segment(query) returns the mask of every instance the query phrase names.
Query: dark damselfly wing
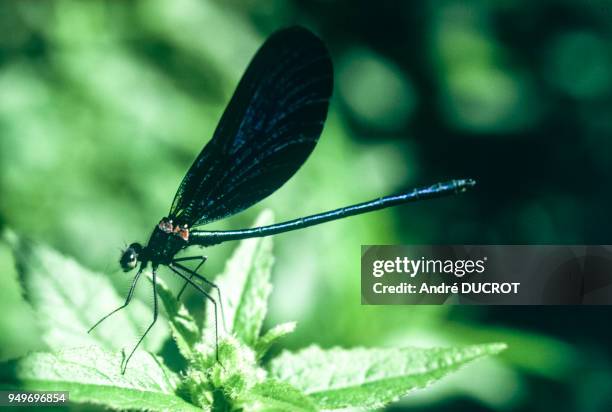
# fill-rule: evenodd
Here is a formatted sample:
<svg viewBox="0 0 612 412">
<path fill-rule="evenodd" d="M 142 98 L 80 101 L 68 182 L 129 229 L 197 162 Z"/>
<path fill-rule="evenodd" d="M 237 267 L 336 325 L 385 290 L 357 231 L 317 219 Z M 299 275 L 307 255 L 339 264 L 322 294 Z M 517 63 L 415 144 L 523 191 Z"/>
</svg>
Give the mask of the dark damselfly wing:
<svg viewBox="0 0 612 412">
<path fill-rule="evenodd" d="M 314 148 L 322 131 L 326 118 L 333 85 L 333 70 L 329 53 L 321 40 L 305 28 L 293 27 L 275 32 L 261 47 L 253 58 L 238 85 L 218 125 L 213 137 L 198 156 L 181 183 L 173 202 L 169 216 L 179 224 L 186 224 L 190 227 L 202 225 L 242 211 L 271 194 L 284 184 L 303 164 Z"/>
</svg>

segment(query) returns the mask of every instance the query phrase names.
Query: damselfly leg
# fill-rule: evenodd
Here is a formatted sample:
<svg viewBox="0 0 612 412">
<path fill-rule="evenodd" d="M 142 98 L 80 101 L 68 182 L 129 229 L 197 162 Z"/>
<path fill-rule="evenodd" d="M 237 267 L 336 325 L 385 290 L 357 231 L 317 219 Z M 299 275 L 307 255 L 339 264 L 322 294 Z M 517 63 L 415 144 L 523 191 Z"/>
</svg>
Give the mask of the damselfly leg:
<svg viewBox="0 0 612 412">
<path fill-rule="evenodd" d="M 153 315 L 153 319 L 132 350 L 121 366 L 121 373 L 124 375 L 129 361 L 137 349 L 156 322 L 158 315 L 157 285 L 156 282 L 156 267 L 152 271 L 152 282 L 153 300 L 154 308 Z"/>
<path fill-rule="evenodd" d="M 139 278 L 143 271 L 143 268 L 140 268 L 134 277 L 124 304 L 103 317 L 90 328 L 87 332 L 88 334 L 93 330 L 105 320 L 114 314 L 128 306 L 133 296 L 137 282 Z"/>
<path fill-rule="evenodd" d="M 171 263 L 168 267 L 175 273 L 183 279 L 201 293 L 203 294 L 205 298 L 209 300 L 209 302 L 213 304 L 214 314 L 215 343 L 215 354 L 217 362 L 221 364 L 219 359 L 218 330 L 218 318 L 217 303 L 213 297 L 208 293 L 199 285 L 192 280 L 184 274 L 178 269 L 185 271 L 189 274 L 199 278 L 204 279 L 200 274 L 194 273 L 190 270 L 178 264 L 173 264 Z"/>
<path fill-rule="evenodd" d="M 198 273 L 198 270 L 207 258 L 204 256 L 194 256 L 192 257 L 186 257 L 173 260 L 172 264 L 177 268 L 181 269 L 189 274 L 189 280 L 191 280 L 195 277 L 216 290 L 217 294 L 218 301 L 220 308 L 223 329 L 227 334 L 227 325 L 225 319 L 223 303 L 221 297 L 221 292 L 219 287 L 215 283 L 208 280 L 202 275 Z M 195 260 L 197 259 L 202 259 L 194 271 L 181 264 L 177 262 Z M 177 297 L 178 298 L 188 283 L 187 280 L 181 291 Z"/>
<path fill-rule="evenodd" d="M 205 256 L 192 256 L 190 257 L 184 257 L 178 258 L 173 260 L 173 263 L 188 261 L 196 260 L 200 260 L 195 270 L 193 271 L 197 273 L 199 269 L 207 259 L 207 257 Z M 180 298 L 184 292 L 189 282 L 185 282 L 178 294 L 177 296 L 177 300 L 180 300 Z M 191 273 L 189 279 L 190 279 L 194 278 L 193 277 Z"/>
</svg>

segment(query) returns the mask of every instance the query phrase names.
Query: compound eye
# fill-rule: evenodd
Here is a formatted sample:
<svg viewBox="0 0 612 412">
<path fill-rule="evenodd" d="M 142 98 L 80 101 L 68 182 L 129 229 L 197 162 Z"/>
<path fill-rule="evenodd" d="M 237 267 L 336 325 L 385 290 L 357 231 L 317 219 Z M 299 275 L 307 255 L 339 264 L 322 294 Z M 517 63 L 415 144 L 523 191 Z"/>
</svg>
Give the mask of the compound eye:
<svg viewBox="0 0 612 412">
<path fill-rule="evenodd" d="M 120 265 L 124 272 L 128 272 L 136 267 L 138 262 L 138 256 L 134 249 L 130 247 L 126 250 L 125 250 L 120 259 Z"/>
</svg>

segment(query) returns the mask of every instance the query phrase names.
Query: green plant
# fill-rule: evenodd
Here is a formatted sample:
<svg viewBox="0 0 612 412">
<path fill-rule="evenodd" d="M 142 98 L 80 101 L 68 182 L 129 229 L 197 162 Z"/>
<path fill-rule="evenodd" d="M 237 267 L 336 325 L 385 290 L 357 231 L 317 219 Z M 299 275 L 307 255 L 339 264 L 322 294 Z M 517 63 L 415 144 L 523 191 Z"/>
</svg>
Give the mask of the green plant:
<svg viewBox="0 0 612 412">
<path fill-rule="evenodd" d="M 272 289 L 270 275 L 273 262 L 271 238 L 252 239 L 241 242 L 216 282 L 222 291 L 227 333 L 223 333 L 219 342 L 220 363 L 216 361 L 212 310 L 208 310 L 201 327 L 163 282 L 159 281 L 159 295 L 165 309 L 171 336 L 189 366 L 179 373 L 169 370 L 161 357 L 154 354 L 168 334 L 163 328 L 149 340 L 145 349 L 137 352 L 124 375 L 119 372 L 124 353 L 117 346 L 118 334 L 137 334 L 134 323 L 145 315 L 146 309 L 137 303 L 115 319 L 120 326 L 109 333 L 107 328 L 88 336 L 85 331 L 100 313 L 90 313 L 87 307 L 91 299 L 105 299 L 113 303 L 121 302 L 107 278 L 88 271 L 50 249 L 24 241 L 8 233 L 4 237 L 13 247 L 26 296 L 37 314 L 48 352 L 33 353 L 3 364 L 0 370 L 0 389 L 68 390 L 72 402 L 92 403 L 116 409 L 150 410 L 271 411 L 309 411 L 382 406 L 417 388 L 422 388 L 475 359 L 500 352 L 505 344 L 491 344 L 454 348 L 322 349 L 314 345 L 294 353 L 285 351 L 265 364 L 261 359 L 278 339 L 294 330 L 295 323 L 280 324 L 262 334 L 262 327 L 267 310 L 267 301 Z M 262 213 L 256 225 L 271 224 L 271 213 Z"/>
</svg>

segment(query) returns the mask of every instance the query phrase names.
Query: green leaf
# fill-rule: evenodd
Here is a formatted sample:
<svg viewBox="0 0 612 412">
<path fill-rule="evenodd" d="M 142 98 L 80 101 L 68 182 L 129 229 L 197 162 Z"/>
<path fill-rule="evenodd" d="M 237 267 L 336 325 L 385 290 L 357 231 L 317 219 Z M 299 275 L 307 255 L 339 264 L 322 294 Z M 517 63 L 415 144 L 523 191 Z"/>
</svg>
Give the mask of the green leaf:
<svg viewBox="0 0 612 412">
<path fill-rule="evenodd" d="M 253 346 L 257 341 L 267 310 L 267 300 L 271 291 L 270 276 L 273 262 L 272 247 L 272 241 L 270 237 L 249 239 L 241 241 L 231 257 L 226 263 L 225 271 L 214 279 L 220 290 L 225 316 L 227 331 L 235 334 L 237 338 L 248 345 Z M 214 340 L 214 312 L 211 306 L 207 306 L 207 315 L 204 330 L 204 341 L 210 345 Z M 273 223 L 273 214 L 269 211 L 265 211 L 260 214 L 254 226 L 268 225 Z M 223 329 L 220 324 L 219 329 Z"/>
<path fill-rule="evenodd" d="M 320 409 L 338 409 L 350 407 L 378 407 L 395 400 L 412 390 L 424 387 L 473 360 L 488 355 L 496 354 L 505 349 L 505 344 L 495 343 L 465 347 L 424 349 L 418 348 L 372 349 L 358 348 L 349 350 L 339 349 L 324 350 L 314 346 L 295 353 L 285 352 L 270 362 L 270 377 L 289 383 L 309 396 Z"/>
<path fill-rule="evenodd" d="M 493 341 L 502 341 L 507 343 L 510 347 L 519 349 L 511 351 L 504 355 L 504 363 L 518 369 L 523 369 L 529 373 L 553 380 L 560 380 L 570 378 L 583 360 L 583 355 L 577 347 L 553 337 L 527 331 L 508 328 L 466 324 L 455 322 L 449 322 L 444 325 L 442 333 L 444 337 L 453 338 L 456 342 Z"/>
<path fill-rule="evenodd" d="M 315 412 L 317 410 L 313 402 L 304 394 L 292 386 L 286 383 L 273 380 L 268 380 L 253 387 L 247 396 L 237 404 L 247 412 L 283 412 L 287 411 L 298 412 Z"/>
<path fill-rule="evenodd" d="M 294 331 L 296 326 L 296 322 L 289 322 L 281 324 L 275 326 L 269 330 L 262 336 L 258 339 L 255 346 L 255 350 L 257 354 L 258 359 L 261 359 L 269 349 L 274 342 L 280 338 Z"/>
<path fill-rule="evenodd" d="M 196 411 L 200 410 L 175 394 L 178 377 L 164 366 L 161 360 L 147 352 L 139 351 L 134 354 L 124 375 L 120 374 L 120 365 L 124 354 L 108 352 L 98 347 L 90 347 L 67 350 L 54 353 L 33 353 L 21 359 L 0 364 L 0 387 L 4 390 L 14 389 L 29 390 L 69 391 L 70 402 L 97 404 L 116 409 L 146 410 L 155 411 L 171 410 L 182 411 Z"/>
<path fill-rule="evenodd" d="M 40 330 L 37 323 L 34 311 L 29 303 L 25 301 L 11 248 L 2 240 L 4 233 L 0 228 L 0 276 L 2 280 L 2 286 L 0 290 L 0 310 L 2 314 L 0 318 L 0 361 L 16 358 L 30 352 L 35 351 L 45 350 L 47 346 L 42 340 Z"/>
<path fill-rule="evenodd" d="M 181 393 L 186 393 L 193 404 L 206 405 L 212 400 L 210 395 L 211 391 L 219 391 L 224 394 L 222 402 L 232 402 L 246 394 L 256 385 L 264 381 L 266 377 L 266 371 L 259 366 L 254 351 L 248 346 L 231 336 L 225 336 L 219 343 L 219 362 L 215 356 L 197 354 L 183 378 Z M 215 399 L 213 407 L 214 411 L 218 409 L 220 399 Z"/>
<path fill-rule="evenodd" d="M 193 355 L 194 345 L 199 341 L 200 335 L 200 331 L 197 324 L 185 307 L 172 293 L 161 279 L 157 276 L 157 291 L 168 316 L 169 324 L 172 335 L 177 344 L 179 350 L 185 359 L 192 359 Z"/>
<path fill-rule="evenodd" d="M 45 343 L 53 350 L 94 345 L 110 350 L 119 350 L 128 342 L 135 342 L 140 336 L 142 327 L 147 325 L 152 319 L 151 309 L 135 298 L 127 308 L 117 313 L 89 334 L 86 331 L 103 316 L 124 303 L 125 298 L 119 296 L 106 276 L 91 271 L 81 266 L 76 262 L 43 245 L 20 238 L 8 230 L 2 237 L 12 248 L 27 300 L 34 309 L 39 321 Z M 167 329 L 162 325 L 157 325 L 143 342 L 145 348 L 154 352 L 160 348 L 168 333 Z"/>
</svg>

